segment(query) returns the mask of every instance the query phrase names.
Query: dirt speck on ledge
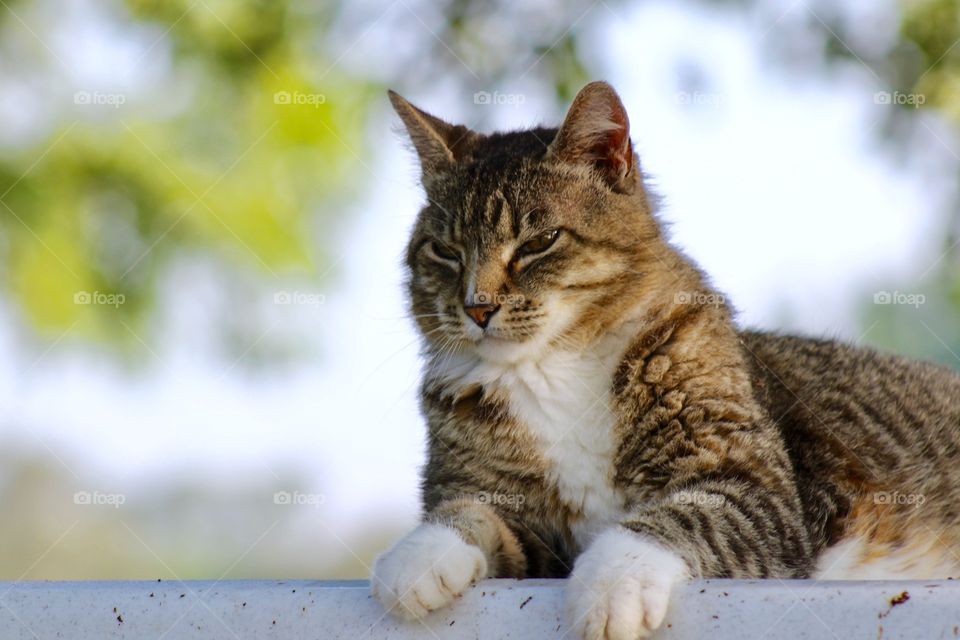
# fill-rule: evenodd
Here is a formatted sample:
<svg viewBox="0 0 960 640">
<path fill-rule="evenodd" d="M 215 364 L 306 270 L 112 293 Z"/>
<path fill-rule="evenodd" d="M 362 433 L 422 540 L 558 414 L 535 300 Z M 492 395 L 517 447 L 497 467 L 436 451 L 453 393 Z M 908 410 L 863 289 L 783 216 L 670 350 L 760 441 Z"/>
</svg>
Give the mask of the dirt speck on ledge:
<svg viewBox="0 0 960 640">
<path fill-rule="evenodd" d="M 886 611 L 878 614 L 878 618 L 881 619 L 885 618 L 893 609 L 893 608 L 906 602 L 911 598 L 907 591 L 904 591 L 898 595 L 894 596 L 889 599 L 890 608 Z"/>
</svg>

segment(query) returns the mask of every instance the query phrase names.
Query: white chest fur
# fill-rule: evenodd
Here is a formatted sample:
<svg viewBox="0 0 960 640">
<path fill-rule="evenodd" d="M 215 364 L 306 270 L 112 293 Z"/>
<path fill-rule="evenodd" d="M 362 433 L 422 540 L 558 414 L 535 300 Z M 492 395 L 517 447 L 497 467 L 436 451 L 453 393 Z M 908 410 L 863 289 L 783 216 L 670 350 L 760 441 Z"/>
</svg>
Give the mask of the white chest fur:
<svg viewBox="0 0 960 640">
<path fill-rule="evenodd" d="M 610 392 L 613 375 L 627 346 L 628 336 L 611 334 L 586 351 L 577 353 L 553 350 L 536 359 L 528 359 L 513 363 L 494 363 L 478 358 L 466 358 L 448 365 L 441 376 L 456 384 L 466 386 L 479 383 L 491 391 L 498 391 L 508 397 L 511 414 L 529 429 L 539 443 L 540 453 L 548 464 L 548 480 L 555 485 L 562 500 L 583 517 L 572 529 L 578 544 L 583 549 L 594 536 L 619 520 L 623 514 L 624 498 L 614 487 L 615 419 L 612 413 Z"/>
</svg>

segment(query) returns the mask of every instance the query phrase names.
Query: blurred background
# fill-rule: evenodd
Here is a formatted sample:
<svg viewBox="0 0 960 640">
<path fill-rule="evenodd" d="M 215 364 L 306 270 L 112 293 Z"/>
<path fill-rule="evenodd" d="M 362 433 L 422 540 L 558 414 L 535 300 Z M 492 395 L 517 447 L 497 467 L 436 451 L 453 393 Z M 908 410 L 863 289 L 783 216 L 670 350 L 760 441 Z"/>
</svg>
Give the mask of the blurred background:
<svg viewBox="0 0 960 640">
<path fill-rule="evenodd" d="M 573 94 L 590 79 L 607 79 L 618 88 L 629 110 L 636 149 L 663 200 L 661 215 L 677 244 L 699 261 L 738 308 L 743 325 L 838 337 L 960 367 L 960 139 L 960 2 L 953 0 L 699 0 L 439 1 L 173 0 L 0 0 L 0 512 L 0 579 L 366 577 L 371 558 L 416 521 L 423 436 L 417 409 L 418 347 L 402 294 L 401 252 L 422 198 L 416 165 L 384 96 L 389 86 L 429 111 L 482 130 L 559 123 Z"/>
</svg>

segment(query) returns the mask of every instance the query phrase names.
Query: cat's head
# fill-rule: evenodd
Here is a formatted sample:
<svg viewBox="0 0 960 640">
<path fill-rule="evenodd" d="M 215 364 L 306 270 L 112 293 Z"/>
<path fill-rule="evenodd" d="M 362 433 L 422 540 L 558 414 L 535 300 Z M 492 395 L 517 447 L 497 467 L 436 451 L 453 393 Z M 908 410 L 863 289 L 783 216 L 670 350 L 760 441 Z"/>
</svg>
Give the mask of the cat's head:
<svg viewBox="0 0 960 640">
<path fill-rule="evenodd" d="M 539 129 L 485 135 L 459 125 L 452 125 L 417 108 L 392 91 L 389 97 L 405 125 L 420 159 L 427 202 L 418 217 L 406 254 L 412 313 L 432 352 L 467 350 L 490 360 L 517 361 L 552 347 L 578 349 L 617 322 L 637 303 L 649 274 L 656 269 L 662 243 L 630 138 L 627 112 L 611 85 L 595 81 L 579 92 L 560 129 Z"/>
</svg>

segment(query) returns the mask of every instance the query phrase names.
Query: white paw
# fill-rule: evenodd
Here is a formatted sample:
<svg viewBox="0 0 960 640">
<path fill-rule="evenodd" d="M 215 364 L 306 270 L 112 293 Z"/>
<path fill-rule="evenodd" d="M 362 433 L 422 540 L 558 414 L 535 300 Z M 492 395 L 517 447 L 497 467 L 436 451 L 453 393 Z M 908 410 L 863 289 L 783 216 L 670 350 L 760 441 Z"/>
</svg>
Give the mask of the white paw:
<svg viewBox="0 0 960 640">
<path fill-rule="evenodd" d="M 375 561 L 371 581 L 371 593 L 385 608 L 406 619 L 422 618 L 429 612 L 445 606 L 465 591 L 473 581 L 487 576 L 487 564 L 484 554 L 478 547 L 468 544 L 451 528 L 436 524 L 423 524 L 398 542 Z"/>
<path fill-rule="evenodd" d="M 677 554 L 642 536 L 618 526 L 598 536 L 584 553 L 578 557 L 568 583 L 566 597 L 568 618 L 573 629 L 585 640 L 633 640 L 646 637 L 661 624 L 666 614 L 672 586 L 689 578 L 689 571 L 685 563 Z"/>
</svg>

